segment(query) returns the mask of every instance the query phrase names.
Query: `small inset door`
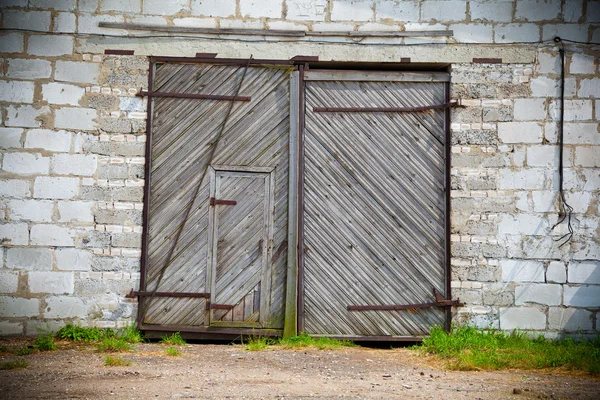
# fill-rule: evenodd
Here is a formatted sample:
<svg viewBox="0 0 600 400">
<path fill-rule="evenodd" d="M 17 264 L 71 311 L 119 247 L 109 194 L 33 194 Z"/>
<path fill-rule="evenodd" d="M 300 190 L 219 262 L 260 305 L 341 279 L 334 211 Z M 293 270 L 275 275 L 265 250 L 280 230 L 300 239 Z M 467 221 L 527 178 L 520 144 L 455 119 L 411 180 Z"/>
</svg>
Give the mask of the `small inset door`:
<svg viewBox="0 0 600 400">
<path fill-rule="evenodd" d="M 210 169 L 211 177 L 209 228 L 208 286 L 210 290 L 210 326 L 260 327 L 265 325 L 269 307 L 270 280 L 269 261 L 272 245 L 272 231 L 273 207 L 272 191 L 274 175 L 272 168 L 220 167 L 215 165 Z"/>
</svg>

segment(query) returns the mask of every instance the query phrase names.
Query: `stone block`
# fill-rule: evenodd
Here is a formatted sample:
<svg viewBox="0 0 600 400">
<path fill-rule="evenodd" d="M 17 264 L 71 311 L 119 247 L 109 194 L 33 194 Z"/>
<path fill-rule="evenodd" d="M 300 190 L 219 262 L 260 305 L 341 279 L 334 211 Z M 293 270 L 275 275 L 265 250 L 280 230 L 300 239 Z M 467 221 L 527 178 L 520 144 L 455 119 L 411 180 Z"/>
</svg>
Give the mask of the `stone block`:
<svg viewBox="0 0 600 400">
<path fill-rule="evenodd" d="M 145 143 L 137 142 L 138 143 L 124 142 L 95 142 L 85 149 L 88 151 L 97 154 L 111 156 L 144 156 L 145 152 Z"/>
<path fill-rule="evenodd" d="M 34 186 L 34 198 L 65 199 L 70 199 L 75 197 L 79 194 L 80 178 L 58 177 L 39 177 L 35 179 Z"/>
<path fill-rule="evenodd" d="M 2 169 L 7 172 L 22 175 L 32 175 L 49 174 L 49 158 L 37 153 L 23 153 L 19 152 L 17 153 L 5 153 L 3 158 Z"/>
<path fill-rule="evenodd" d="M 531 93 L 533 97 L 558 97 L 559 93 L 559 85 L 557 80 L 543 76 L 539 76 L 530 80 Z"/>
<path fill-rule="evenodd" d="M 569 38 L 570 40 L 579 41 L 588 41 L 588 30 L 589 26 L 586 24 L 558 24 L 554 23 L 552 24 L 543 24 L 543 33 L 542 35 L 545 40 L 552 39 L 555 37 Z"/>
<path fill-rule="evenodd" d="M 540 27 L 536 24 L 531 23 L 529 24 L 522 24 L 510 23 L 508 24 L 500 24 L 495 26 L 495 35 L 494 39 L 495 43 L 531 42 L 532 41 L 536 41 L 540 39 Z"/>
<path fill-rule="evenodd" d="M 498 124 L 498 136 L 501 142 L 506 143 L 541 143 L 543 135 L 542 128 L 544 127 L 540 124 L 535 122 L 502 122 Z"/>
<path fill-rule="evenodd" d="M 586 17 L 586 21 L 589 22 L 600 22 L 600 2 L 596 1 L 588 1 L 587 4 Z"/>
<path fill-rule="evenodd" d="M 16 103 L 30 103 L 33 101 L 34 91 L 34 82 L 10 81 L 0 80 L 0 101 Z"/>
<path fill-rule="evenodd" d="M 561 0 L 517 0 L 516 5 L 515 20 L 536 21 L 557 20 L 561 12 Z"/>
<path fill-rule="evenodd" d="M 8 64 L 7 77 L 19 79 L 30 79 L 49 78 L 52 72 L 52 66 L 50 61 L 35 59 L 8 59 Z"/>
<path fill-rule="evenodd" d="M 564 144 L 587 144 L 600 145 L 600 133 L 598 130 L 598 123 L 564 123 Z"/>
<path fill-rule="evenodd" d="M 544 282 L 544 266 L 542 262 L 537 261 L 525 260 L 505 259 L 500 261 L 499 265 L 502 271 L 502 281 L 507 282 Z"/>
<path fill-rule="evenodd" d="M 466 4 L 464 1 L 454 0 L 424 0 L 421 4 L 421 20 L 424 22 L 434 21 L 439 22 L 462 21 L 466 19 Z"/>
<path fill-rule="evenodd" d="M 516 215 L 506 215 L 502 216 L 502 219 L 498 225 L 498 235 L 545 235 L 548 228 L 548 223 L 547 219 L 536 215 L 526 214 L 518 214 Z"/>
<path fill-rule="evenodd" d="M 0 196 L 7 197 L 18 197 L 16 198 L 30 197 L 31 195 L 30 183 L 29 181 L 14 179 L 4 179 L 0 181 Z"/>
<path fill-rule="evenodd" d="M 596 69 L 595 62 L 595 57 L 591 55 L 578 53 L 572 53 L 571 57 L 571 61 L 569 67 L 569 72 L 572 74 L 594 74 Z"/>
<path fill-rule="evenodd" d="M 461 43 L 493 43 L 494 38 L 492 25 L 472 23 L 466 24 L 454 24 L 449 26 L 449 29 L 454 32 L 453 38 Z"/>
<path fill-rule="evenodd" d="M 52 270 L 52 253 L 50 249 L 44 248 L 7 248 L 6 267 L 14 269 L 24 269 L 33 271 L 44 270 Z"/>
<path fill-rule="evenodd" d="M 524 285 L 518 285 L 515 289 L 515 305 L 535 304 L 544 306 L 551 305 L 562 305 L 562 285 L 556 284 L 526 284 Z"/>
<path fill-rule="evenodd" d="M 142 10 L 143 14 L 169 15 L 173 15 L 182 12 L 189 12 L 188 3 L 189 5 L 189 0 L 173 0 L 169 1 L 159 0 L 143 0 L 143 6 Z"/>
<path fill-rule="evenodd" d="M 331 11 L 331 21 L 351 21 L 355 22 L 364 21 L 373 21 L 373 2 L 366 0 L 353 0 L 351 1 L 338 1 L 334 2 Z"/>
<path fill-rule="evenodd" d="M 504 284 L 492 283 L 494 284 L 484 286 L 483 291 L 483 300 L 485 305 L 496 306 L 510 306 L 514 304 L 514 289 L 512 285 Z"/>
<path fill-rule="evenodd" d="M 102 165 L 98 170 L 98 179 L 125 179 L 129 178 L 129 170 L 127 164 L 119 164 L 113 165 L 107 164 L 109 165 Z"/>
<path fill-rule="evenodd" d="M 539 212 L 543 213 L 555 211 L 556 209 L 555 203 L 558 198 L 558 193 L 553 191 L 532 191 L 533 208 L 534 212 Z"/>
<path fill-rule="evenodd" d="M 546 315 L 542 309 L 537 307 L 508 307 L 508 308 L 499 308 L 500 318 L 500 329 L 505 330 L 512 330 L 516 329 L 525 330 L 542 330 L 546 329 Z"/>
<path fill-rule="evenodd" d="M 0 318 L 34 317 L 39 316 L 39 299 L 27 299 L 4 296 L 0 296 Z"/>
<path fill-rule="evenodd" d="M 24 35 L 20 33 L 4 33 L 0 35 L 0 53 L 8 54 L 9 53 L 22 53 L 24 49 Z"/>
<path fill-rule="evenodd" d="M 124 23 L 125 19 L 123 15 L 108 15 L 104 14 L 100 15 L 91 15 L 83 13 L 80 13 L 78 17 L 78 21 L 77 31 L 81 34 L 97 34 L 120 35 L 126 36 L 129 33 L 125 30 L 109 28 L 102 28 L 98 26 L 99 22 L 107 22 Z"/>
<path fill-rule="evenodd" d="M 586 310 L 560 307 L 552 307 L 548 309 L 548 329 L 568 332 L 586 331 L 592 329 L 592 313 Z"/>
<path fill-rule="evenodd" d="M 6 9 L 2 12 L 3 28 L 8 29 L 18 29 L 42 31 L 49 31 L 51 18 L 51 13 L 48 11 L 26 11 Z"/>
<path fill-rule="evenodd" d="M 114 96 L 97 95 L 93 95 L 86 98 L 87 107 L 94 109 L 99 109 L 105 111 L 115 111 L 119 109 L 119 102 L 118 98 Z"/>
<path fill-rule="evenodd" d="M 594 284 L 600 285 L 600 262 L 596 261 L 588 261 L 584 262 L 573 262 L 569 263 L 568 270 L 568 282 L 571 283 Z M 600 298 L 599 303 L 600 305 Z"/>
<path fill-rule="evenodd" d="M 52 9 L 56 11 L 74 11 L 76 8 L 76 0 L 29 0 L 29 7 L 33 8 Z"/>
<path fill-rule="evenodd" d="M 19 128 L 4 128 L 0 127 L 0 148 L 6 148 L 4 149 L 13 148 L 22 148 L 21 142 L 21 138 L 23 133 L 23 129 Z"/>
<path fill-rule="evenodd" d="M 145 88 L 147 85 L 147 74 L 117 73 L 110 73 L 106 79 L 105 84 L 113 86 L 122 87 L 134 87 L 138 88 L 140 87 Z"/>
<path fill-rule="evenodd" d="M 75 14 L 68 12 L 58 12 L 54 17 L 54 22 L 53 31 L 57 33 L 72 33 L 76 32 L 76 18 Z"/>
<path fill-rule="evenodd" d="M 73 246 L 74 242 L 71 233 L 67 227 L 57 225 L 45 224 L 32 225 L 30 232 L 31 245 L 48 246 Z"/>
<path fill-rule="evenodd" d="M 40 293 L 63 294 L 72 294 L 74 290 L 74 277 L 72 272 L 30 272 L 28 275 L 28 284 L 31 293 Z"/>
<path fill-rule="evenodd" d="M 104 0 L 100 3 L 99 10 L 105 12 L 109 12 L 114 11 L 119 13 L 132 14 L 138 14 L 141 12 L 140 1 L 138 0 Z"/>
<path fill-rule="evenodd" d="M 56 266 L 59 270 L 66 271 L 89 271 L 91 267 L 92 252 L 86 250 L 71 248 L 57 248 L 54 252 Z"/>
<path fill-rule="evenodd" d="M 564 262 L 555 261 L 550 262 L 546 271 L 546 281 L 550 283 L 566 283 L 566 267 Z"/>
<path fill-rule="evenodd" d="M 62 320 L 35 320 L 32 319 L 28 320 L 25 332 L 26 336 L 31 337 L 38 337 L 41 333 L 46 331 L 55 333 L 61 328 L 66 325 L 66 321 Z M 83 321 L 73 321 L 76 325 L 83 326 Z"/>
<path fill-rule="evenodd" d="M 235 16 L 236 10 L 236 0 L 191 0 L 191 14 L 193 15 L 213 17 L 226 17 L 224 18 Z"/>
<path fill-rule="evenodd" d="M 575 147 L 575 167 L 600 167 L 600 146 L 596 146 L 592 147 Z"/>
<path fill-rule="evenodd" d="M 565 100 L 564 105 L 564 121 L 570 122 L 571 121 L 583 121 L 592 119 L 592 100 Z M 560 105 L 558 101 L 553 101 L 550 106 L 550 117 L 554 120 L 559 120 L 560 116 Z"/>
<path fill-rule="evenodd" d="M 66 55 L 71 55 L 73 52 L 73 37 L 67 36 L 34 35 L 31 35 L 28 40 L 27 52 L 32 55 L 41 56 L 52 57 Z"/>
<path fill-rule="evenodd" d="M 566 6 L 563 11 L 563 20 L 566 22 L 578 22 L 583 15 L 583 0 L 570 0 Z"/>
<path fill-rule="evenodd" d="M 19 322 L 0 321 L 0 336 L 4 337 L 5 336 L 22 336 L 24 332 L 23 323 Z"/>
<path fill-rule="evenodd" d="M 217 28 L 217 20 L 214 18 L 207 18 L 189 17 L 184 18 L 173 18 L 173 26 L 180 27 L 208 28 Z M 269 22 L 269 29 L 287 29 L 278 25 L 280 24 L 292 25 L 294 24 L 282 21 L 277 21 L 274 26 Z"/>
<path fill-rule="evenodd" d="M 564 305 L 568 306 L 597 308 L 600 307 L 600 286 L 596 285 L 564 285 Z"/>
<path fill-rule="evenodd" d="M 558 53 L 551 53 L 543 51 L 539 51 L 537 56 L 538 58 L 536 67 L 536 71 L 542 74 L 558 74 L 560 70 L 560 58 Z"/>
<path fill-rule="evenodd" d="M 540 190 L 545 188 L 545 180 L 546 178 L 545 169 L 539 168 L 530 168 L 523 170 L 518 170 L 514 171 L 509 169 L 499 169 L 498 189 L 515 189 L 520 190 L 525 189 Z"/>
<path fill-rule="evenodd" d="M 96 171 L 98 163 L 98 157 L 94 154 L 57 154 L 52 157 L 52 169 L 53 173 L 61 175 L 93 176 Z"/>
<path fill-rule="evenodd" d="M 8 215 L 11 220 L 19 220 L 37 222 L 51 222 L 54 208 L 54 202 L 46 200 L 15 199 L 7 201 L 7 205 Z"/>
<path fill-rule="evenodd" d="M 68 107 L 55 110 L 55 127 L 60 128 L 76 130 L 95 130 L 96 126 L 94 120 L 97 116 L 96 110 L 84 108 L 75 108 Z"/>
<path fill-rule="evenodd" d="M 49 119 L 51 114 L 51 109 L 45 106 L 38 108 L 36 108 L 30 105 L 12 106 L 7 107 L 7 118 L 5 122 L 5 126 L 22 127 L 28 127 L 37 128 L 41 126 L 45 120 Z"/>
<path fill-rule="evenodd" d="M 96 12 L 99 6 L 99 0 L 79 0 L 78 3 L 78 11 L 83 12 Z"/>
<path fill-rule="evenodd" d="M 100 67 L 100 63 L 64 61 L 56 61 L 55 79 L 56 81 L 71 82 L 89 84 L 94 84 L 98 82 Z"/>
<path fill-rule="evenodd" d="M 579 98 L 600 98 L 600 78 L 592 78 L 588 79 L 580 79 L 579 89 L 577 93 Z"/>
<path fill-rule="evenodd" d="M 558 165 L 559 157 L 559 151 L 558 146 L 537 145 L 527 147 L 527 165 L 534 167 L 540 167 L 553 168 Z M 565 154 L 562 158 L 567 158 Z"/>
<path fill-rule="evenodd" d="M 573 212 L 583 214 L 588 213 L 597 215 L 596 206 L 597 208 L 596 197 L 592 193 L 588 192 L 567 192 L 565 194 L 566 202 L 573 208 Z"/>
<path fill-rule="evenodd" d="M 79 105 L 79 102 L 85 93 L 85 89 L 79 86 L 52 82 L 47 84 L 42 85 L 42 94 L 43 100 L 51 104 Z"/>
<path fill-rule="evenodd" d="M 139 271 L 140 260 L 136 258 L 113 257 L 105 256 L 92 256 L 92 270 L 95 271 L 107 272 L 111 271 L 122 272 L 135 272 Z"/>
<path fill-rule="evenodd" d="M 44 318 L 87 318 L 87 306 L 81 298 L 65 296 L 51 296 L 46 299 L 47 306 L 44 310 Z"/>
<path fill-rule="evenodd" d="M 71 147 L 71 133 L 63 130 L 58 131 L 43 129 L 32 129 L 27 132 L 24 147 L 31 149 L 42 149 L 46 151 L 59 152 L 69 152 Z"/>
<path fill-rule="evenodd" d="M 100 224 L 115 225 L 142 225 L 142 212 L 139 210 L 121 210 L 103 209 L 99 209 L 95 214 L 95 219 L 96 223 Z"/>
<path fill-rule="evenodd" d="M 140 234 L 133 234 L 130 233 L 126 234 L 115 234 L 111 235 L 111 246 L 117 247 L 128 248 L 141 248 L 142 238 Z"/>
<path fill-rule="evenodd" d="M 94 222 L 94 218 L 92 208 L 94 204 L 93 202 L 77 201 L 60 201 L 56 204 L 58 205 L 59 217 L 58 222 Z"/>
<path fill-rule="evenodd" d="M 546 116 L 545 103 L 544 99 L 514 99 L 514 119 L 520 121 L 524 121 L 545 120 Z"/>
<path fill-rule="evenodd" d="M 18 291 L 18 283 L 19 277 L 18 273 L 11 272 L 5 271 L 0 271 L 0 293 L 5 294 L 10 294 L 14 293 Z"/>
<path fill-rule="evenodd" d="M 483 0 L 470 1 L 470 11 L 471 21 L 500 22 L 512 22 L 512 16 L 513 0 L 497 0 L 495 1 Z"/>
</svg>

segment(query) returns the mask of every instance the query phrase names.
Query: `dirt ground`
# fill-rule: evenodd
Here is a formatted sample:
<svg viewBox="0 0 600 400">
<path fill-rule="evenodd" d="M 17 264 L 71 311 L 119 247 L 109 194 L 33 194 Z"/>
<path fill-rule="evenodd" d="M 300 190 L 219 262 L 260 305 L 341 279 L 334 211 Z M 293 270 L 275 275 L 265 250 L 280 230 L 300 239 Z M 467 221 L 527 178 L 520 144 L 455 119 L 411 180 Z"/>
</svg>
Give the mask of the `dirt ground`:
<svg viewBox="0 0 600 400">
<path fill-rule="evenodd" d="M 260 399 L 388 399 L 395 398 L 454 399 L 600 399 L 600 380 L 583 373 L 569 373 L 558 371 L 532 372 L 528 371 L 476 372 L 446 371 L 439 362 L 405 348 L 391 349 L 358 347 L 333 350 L 301 349 L 297 350 L 271 349 L 255 352 L 246 351 L 243 345 L 195 344 L 180 346 L 181 355 L 177 357 L 168 356 L 165 352 L 166 347 L 157 343 L 136 345 L 136 352 L 120 353 L 121 357 L 131 362 L 130 366 L 112 367 L 103 366 L 106 354 L 99 353 L 92 347 L 61 343 L 58 351 L 34 353 L 20 357 L 7 353 L 0 356 L 0 363 L 19 359 L 29 362 L 28 368 L 0 371 L 0 399 L 154 399 L 207 398 Z"/>
</svg>

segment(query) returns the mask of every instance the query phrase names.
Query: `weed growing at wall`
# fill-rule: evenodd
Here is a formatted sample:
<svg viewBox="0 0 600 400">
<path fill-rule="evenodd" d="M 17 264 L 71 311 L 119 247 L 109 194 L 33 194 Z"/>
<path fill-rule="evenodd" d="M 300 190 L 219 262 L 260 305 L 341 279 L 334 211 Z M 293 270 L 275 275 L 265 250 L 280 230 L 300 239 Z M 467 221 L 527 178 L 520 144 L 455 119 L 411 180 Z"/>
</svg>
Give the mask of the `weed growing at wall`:
<svg viewBox="0 0 600 400">
<path fill-rule="evenodd" d="M 116 352 L 131 351 L 133 350 L 133 346 L 124 340 L 120 338 L 114 337 L 107 337 L 102 340 L 96 344 L 96 348 L 101 352 Z"/>
<path fill-rule="evenodd" d="M 180 332 L 173 333 L 173 334 L 169 336 L 169 335 L 162 337 L 160 343 L 170 345 L 185 345 L 186 343 L 184 339 L 181 336 Z"/>
<path fill-rule="evenodd" d="M 104 365 L 113 367 L 114 366 L 127 366 L 131 365 L 131 362 L 122 358 L 118 357 L 115 357 L 107 355 L 104 360 Z"/>
<path fill-rule="evenodd" d="M 40 351 L 52 351 L 58 349 L 54 341 L 54 337 L 52 333 L 44 331 L 41 335 L 36 338 L 34 344 L 35 348 Z"/>
<path fill-rule="evenodd" d="M 181 354 L 180 350 L 175 347 L 171 347 L 168 347 L 165 351 L 167 355 L 174 357 L 181 355 Z"/>
<path fill-rule="evenodd" d="M 109 338 L 118 338 L 127 343 L 139 343 L 144 341 L 142 333 L 133 325 L 128 326 L 115 331 L 109 328 L 105 329 L 82 327 L 70 324 L 67 324 L 56 333 L 57 338 L 71 341 L 96 342 Z"/>
<path fill-rule="evenodd" d="M 279 346 L 287 349 L 304 348 L 315 348 L 322 350 L 334 349 L 344 347 L 353 347 L 357 345 L 354 342 L 345 340 L 338 340 L 325 337 L 312 337 L 306 333 L 302 333 L 299 335 L 284 339 L 276 339 L 265 337 L 253 337 L 249 338 L 246 344 L 246 350 L 253 351 L 258 351 L 266 349 L 269 346 Z"/>
<path fill-rule="evenodd" d="M 12 361 L 1 363 L 0 364 L 0 370 L 9 370 L 14 369 L 25 368 L 29 365 L 28 362 L 21 360 L 14 360 L 16 361 Z"/>
<path fill-rule="evenodd" d="M 424 339 L 422 345 L 414 347 L 418 350 L 433 354 L 447 361 L 448 367 L 455 370 L 494 370 L 511 368 L 526 369 L 537 369 L 555 367 L 561 367 L 572 370 L 581 370 L 600 375 L 600 335 L 594 341 L 586 341 L 576 342 L 571 338 L 560 340 L 549 340 L 540 335 L 537 339 L 531 339 L 521 332 L 515 331 L 508 333 L 497 331 L 480 330 L 469 326 L 453 327 L 452 332 L 447 332 L 439 327 L 435 327 L 431 330 L 429 338 Z"/>
</svg>

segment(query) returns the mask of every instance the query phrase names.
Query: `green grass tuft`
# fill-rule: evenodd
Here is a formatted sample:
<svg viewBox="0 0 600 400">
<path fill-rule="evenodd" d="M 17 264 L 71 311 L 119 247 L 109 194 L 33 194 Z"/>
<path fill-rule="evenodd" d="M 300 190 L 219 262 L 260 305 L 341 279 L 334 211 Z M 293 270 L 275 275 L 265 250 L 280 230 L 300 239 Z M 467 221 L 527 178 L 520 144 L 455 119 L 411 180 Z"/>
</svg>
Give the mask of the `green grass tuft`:
<svg viewBox="0 0 600 400">
<path fill-rule="evenodd" d="M 511 368 L 524 369 L 536 369 L 556 367 L 562 367 L 573 370 L 581 370 L 596 374 L 600 373 L 600 335 L 595 340 L 576 342 L 570 338 L 559 340 L 547 340 L 541 335 L 535 339 L 530 338 L 522 332 L 515 331 L 511 333 L 489 330 L 481 330 L 467 326 L 453 327 L 450 333 L 439 327 L 432 328 L 428 337 L 416 349 L 435 355 L 447 361 L 449 368 L 457 370 L 495 370 Z"/>
<path fill-rule="evenodd" d="M 118 329 L 117 336 L 122 339 L 128 343 L 132 343 L 132 344 L 144 342 L 144 338 L 141 332 L 133 324 L 124 328 Z"/>
<path fill-rule="evenodd" d="M 24 347 L 19 348 L 14 351 L 14 354 L 18 356 L 23 356 L 31 354 L 32 350 L 28 346 L 24 346 Z"/>
<path fill-rule="evenodd" d="M 171 335 L 169 336 L 170 335 L 163 336 L 160 342 L 160 343 L 170 345 L 185 345 L 186 343 L 184 339 L 181 336 L 180 332 L 176 332 Z"/>
<path fill-rule="evenodd" d="M 0 363 L 0 370 L 9 370 L 14 369 L 25 368 L 29 365 L 27 361 L 21 360 L 14 360 L 16 361 L 12 361 Z"/>
<path fill-rule="evenodd" d="M 166 354 L 173 357 L 180 356 L 181 354 L 180 350 L 175 347 L 172 347 L 172 346 L 165 349 Z"/>
<path fill-rule="evenodd" d="M 280 339 L 278 344 L 286 348 L 299 348 L 314 347 L 320 350 L 334 349 L 344 347 L 353 347 L 357 345 L 354 342 L 346 340 L 339 340 L 326 337 L 312 337 L 304 332 L 299 335 L 284 339 Z"/>
<path fill-rule="evenodd" d="M 37 350 L 42 351 L 52 351 L 58 349 L 54 341 L 54 335 L 50 332 L 44 332 L 38 336 L 35 340 L 34 345 Z"/>
<path fill-rule="evenodd" d="M 133 350 L 133 346 L 124 340 L 120 338 L 112 337 L 107 337 L 102 340 L 96 344 L 98 351 L 103 352 L 118 352 L 129 351 Z"/>
<path fill-rule="evenodd" d="M 118 357 L 115 357 L 107 355 L 104 360 L 104 365 L 107 366 L 127 366 L 131 365 L 131 362 L 122 358 Z"/>
<path fill-rule="evenodd" d="M 102 330 L 98 328 L 94 327 L 95 328 L 81 327 L 70 323 L 59 329 L 56 336 L 60 339 L 70 340 L 76 342 L 80 341 L 87 342 L 94 342 L 99 341 L 111 335 L 112 330 Z"/>
<path fill-rule="evenodd" d="M 260 351 L 264 350 L 270 345 L 274 344 L 276 342 L 272 339 L 267 337 L 259 337 L 261 336 L 253 337 L 255 336 L 248 338 L 245 349 L 249 351 Z"/>
</svg>

